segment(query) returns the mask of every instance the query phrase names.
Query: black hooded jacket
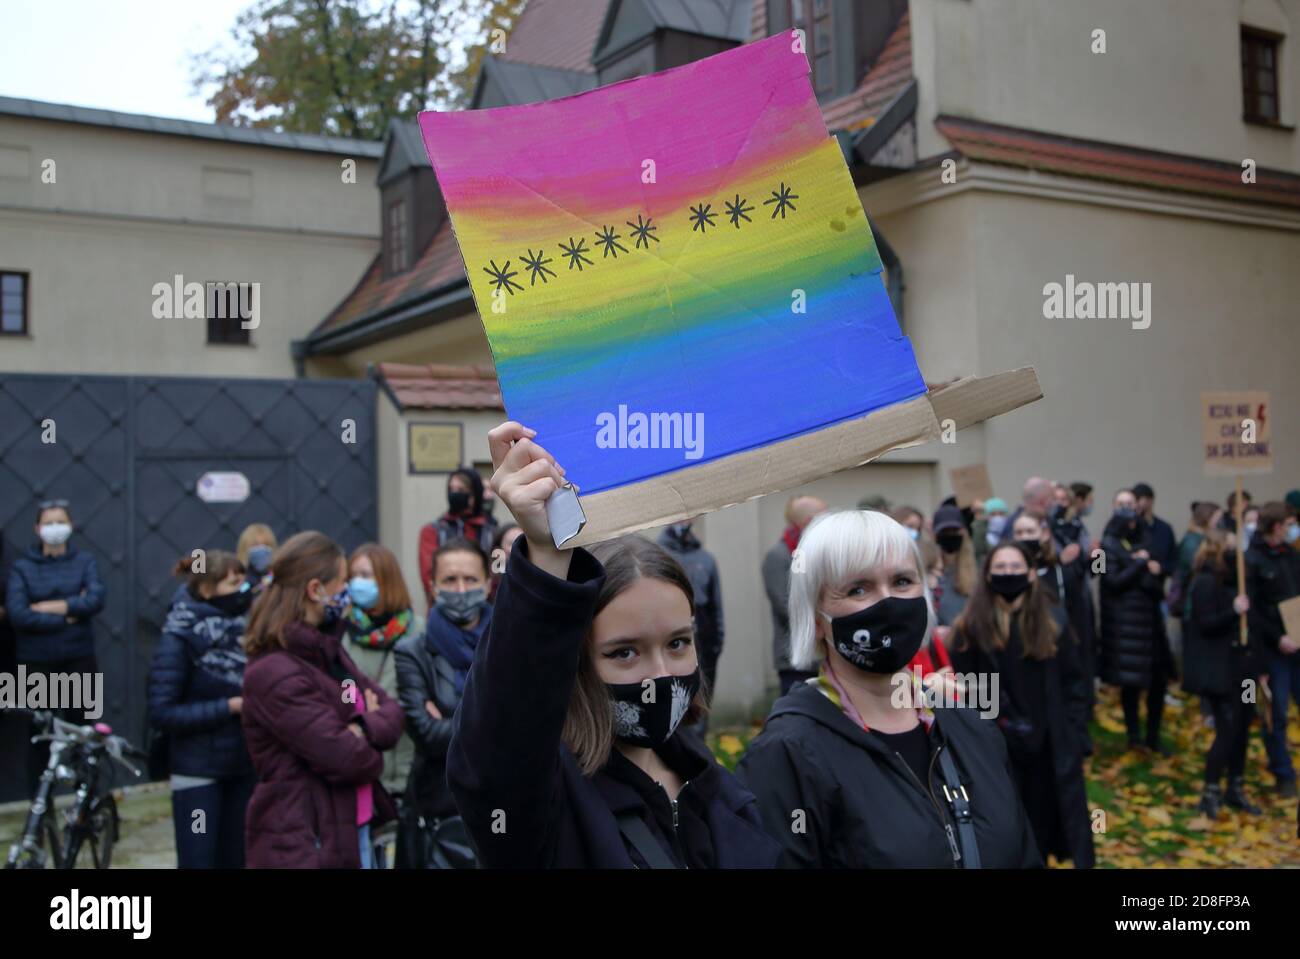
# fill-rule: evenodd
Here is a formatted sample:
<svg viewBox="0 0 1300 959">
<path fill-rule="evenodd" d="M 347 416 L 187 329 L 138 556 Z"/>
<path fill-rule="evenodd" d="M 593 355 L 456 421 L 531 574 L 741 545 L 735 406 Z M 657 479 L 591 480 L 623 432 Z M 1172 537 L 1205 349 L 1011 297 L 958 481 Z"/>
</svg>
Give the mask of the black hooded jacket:
<svg viewBox="0 0 1300 959">
<path fill-rule="evenodd" d="M 760 735 L 752 742 L 738 769 L 739 778 L 756 795 L 767 833 L 780 839 L 784 848 L 780 865 L 795 868 L 950 868 L 958 865 L 947 827 L 957 831 L 951 809 L 945 800 L 938 760 L 939 750 L 949 750 L 969 798 L 983 868 L 1023 868 L 1043 865 L 1013 778 L 1004 738 L 992 720 L 981 719 L 976 711 L 963 708 L 935 708 L 935 723 L 928 737 L 931 758 L 928 788 L 924 787 L 900 756 L 849 718 L 812 683 L 799 683 L 776 702 Z"/>
<path fill-rule="evenodd" d="M 1148 547 L 1141 525 L 1128 526 L 1121 520 L 1111 519 L 1102 538 L 1106 567 L 1100 579 L 1101 635 L 1101 676 L 1104 682 L 1124 687 L 1147 688 L 1156 672 L 1168 675 L 1172 670 L 1172 663 L 1165 638 L 1160 606 L 1163 595 L 1163 578 L 1150 572 L 1147 560 L 1132 555 Z"/>
</svg>

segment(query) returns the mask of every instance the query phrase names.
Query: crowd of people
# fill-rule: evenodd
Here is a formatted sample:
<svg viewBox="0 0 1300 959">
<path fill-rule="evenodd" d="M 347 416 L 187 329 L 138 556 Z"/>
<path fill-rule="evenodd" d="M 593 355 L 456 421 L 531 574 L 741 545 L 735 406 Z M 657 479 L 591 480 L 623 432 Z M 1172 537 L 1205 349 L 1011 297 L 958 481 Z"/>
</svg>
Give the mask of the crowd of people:
<svg viewBox="0 0 1300 959">
<path fill-rule="evenodd" d="M 1087 868 L 1095 863 L 1083 764 L 1094 749 L 1087 727 L 1102 685 L 1119 687 L 1130 748 L 1168 756 L 1161 725 L 1171 680 L 1196 697 L 1215 738 L 1206 755 L 1201 811 L 1213 818 L 1223 806 L 1259 813 L 1243 786 L 1250 725 L 1261 714 L 1271 773 L 1280 796 L 1297 796 L 1286 732 L 1289 699 L 1300 701 L 1300 637 L 1288 636 L 1279 605 L 1300 594 L 1300 491 L 1259 506 L 1194 502 L 1183 538 L 1155 513 L 1155 493 L 1146 483 L 1119 490 L 1095 540 L 1088 528 L 1093 488 L 1030 477 L 1015 508 L 994 496 L 963 507 L 950 498 L 929 516 L 910 506 L 834 510 L 813 495 L 788 501 L 783 532 L 758 569 L 770 607 L 780 693 L 734 775 L 714 760 L 703 737 L 725 642 L 719 566 L 684 519 L 651 539 L 631 535 L 585 550 L 554 547 L 544 506 L 565 473 L 525 426 L 507 422 L 488 435 L 495 473 L 489 485 L 469 467 L 449 475 L 447 512 L 421 529 L 417 565 L 428 613 L 419 615 L 392 550 L 369 542 L 348 553 L 321 532 L 301 531 L 280 542 L 269 525 L 250 525 L 232 546 L 177 559 L 177 584 L 148 675 L 148 720 L 165 744 L 180 867 L 379 867 L 391 833 L 397 867 L 1031 867 L 1053 859 Z M 19 663 L 48 672 L 97 672 L 90 620 L 103 609 L 105 589 L 93 556 L 75 546 L 72 504 L 48 500 L 37 507 L 34 545 L 9 568 L 2 619 L 13 631 Z M 988 681 L 995 698 L 989 712 L 943 706 L 933 691 L 959 692 Z M 45 758 L 33 749 L 29 774 L 38 775 Z M 498 500 L 513 521 L 493 517 Z"/>
</svg>

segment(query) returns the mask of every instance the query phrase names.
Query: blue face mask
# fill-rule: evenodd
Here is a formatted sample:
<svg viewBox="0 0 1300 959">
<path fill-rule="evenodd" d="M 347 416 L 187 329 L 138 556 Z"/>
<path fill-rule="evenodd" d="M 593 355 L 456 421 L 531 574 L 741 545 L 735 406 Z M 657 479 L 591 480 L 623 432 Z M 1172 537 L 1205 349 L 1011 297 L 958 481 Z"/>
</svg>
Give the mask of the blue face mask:
<svg viewBox="0 0 1300 959">
<path fill-rule="evenodd" d="M 1125 522 L 1133 520 L 1137 517 L 1137 512 L 1134 508 L 1124 507 L 1118 507 L 1115 511 L 1115 516 Z"/>
<path fill-rule="evenodd" d="M 920 532 L 914 528 L 908 527 L 908 531 L 909 535 L 914 541 L 919 540 Z"/>
<path fill-rule="evenodd" d="M 353 604 L 362 609 L 369 609 L 376 605 L 380 597 L 380 591 L 376 580 L 357 576 L 351 579 L 348 584 L 347 590 Z"/>
<path fill-rule="evenodd" d="M 1287 529 L 1285 536 L 1286 541 L 1289 545 L 1295 543 L 1300 537 L 1300 525 L 1291 524 Z"/>
<path fill-rule="evenodd" d="M 1081 508 L 1078 515 L 1082 517 L 1086 517 L 1091 515 L 1092 511 L 1092 504 L 1090 503 L 1085 506 Z"/>
<path fill-rule="evenodd" d="M 253 570 L 260 575 L 265 574 L 269 568 L 273 552 L 272 547 L 265 545 L 259 545 L 251 547 L 248 554 L 249 564 Z"/>
</svg>

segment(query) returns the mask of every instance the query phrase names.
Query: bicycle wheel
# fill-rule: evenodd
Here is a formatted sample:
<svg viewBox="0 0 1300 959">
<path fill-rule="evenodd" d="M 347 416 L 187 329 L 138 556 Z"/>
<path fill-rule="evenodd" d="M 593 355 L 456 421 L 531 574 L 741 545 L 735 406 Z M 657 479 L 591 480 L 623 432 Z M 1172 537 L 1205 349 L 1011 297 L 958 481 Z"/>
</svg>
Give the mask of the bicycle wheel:
<svg viewBox="0 0 1300 959">
<path fill-rule="evenodd" d="M 113 848 L 118 832 L 118 816 L 115 801 L 110 793 L 91 801 L 89 809 L 82 815 L 71 814 L 64 833 L 64 850 L 61 868 L 76 869 L 77 859 L 84 844 L 90 846 L 92 867 L 96 869 L 106 869 L 110 867 Z"/>
</svg>

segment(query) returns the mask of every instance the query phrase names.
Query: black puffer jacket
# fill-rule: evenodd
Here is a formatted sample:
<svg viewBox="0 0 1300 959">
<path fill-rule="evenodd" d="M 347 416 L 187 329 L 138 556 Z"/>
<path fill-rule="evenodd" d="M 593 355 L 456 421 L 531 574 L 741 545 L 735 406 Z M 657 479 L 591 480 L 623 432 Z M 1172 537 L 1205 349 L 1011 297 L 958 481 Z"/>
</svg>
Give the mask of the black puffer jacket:
<svg viewBox="0 0 1300 959">
<path fill-rule="evenodd" d="M 1125 687 L 1147 688 L 1156 670 L 1169 673 L 1170 661 L 1159 607 L 1163 593 L 1162 578 L 1149 572 L 1148 560 L 1132 556 L 1145 546 L 1140 530 L 1125 530 L 1119 521 L 1111 520 L 1102 539 L 1106 565 L 1100 581 L 1101 629 L 1101 676 L 1104 682 Z"/>
<path fill-rule="evenodd" d="M 1257 531 L 1245 555 L 1246 587 L 1252 604 L 1248 616 L 1251 634 L 1261 650 L 1276 651 L 1281 637 L 1287 633 L 1277 604 L 1300 594 L 1300 555 L 1288 545 L 1269 546 L 1262 535 Z M 1291 636 L 1293 640 L 1300 642 L 1300 636 Z"/>
<path fill-rule="evenodd" d="M 946 827 L 956 828 L 944 796 L 937 758 L 939 749 L 949 749 L 969 795 L 978 846 L 984 868 L 1023 868 L 1043 865 L 1013 778 L 1004 738 L 995 723 L 966 708 L 937 708 L 929 740 L 932 757 L 929 796 L 901 759 L 881 741 L 857 725 L 811 683 L 799 683 L 775 703 L 763 732 L 751 743 L 737 770 L 740 779 L 756 795 L 767 832 L 783 843 L 782 866 L 796 868 L 948 868 L 956 866 Z"/>
<path fill-rule="evenodd" d="M 1253 648 L 1257 642 L 1252 637 L 1246 648 L 1239 645 L 1239 617 L 1233 608 L 1235 589 L 1212 571 L 1204 570 L 1193 578 L 1190 588 L 1188 616 L 1184 620 L 1184 690 L 1189 693 L 1217 696 L 1240 695 L 1242 680 L 1255 677 L 1260 670 Z"/>
<path fill-rule="evenodd" d="M 246 657 L 241 644 L 246 625 L 245 616 L 231 617 L 193 595 L 182 585 L 175 594 L 155 652 L 148 679 L 148 705 L 151 724 L 170 735 L 170 772 L 193 776 L 228 778 L 252 775 L 253 768 L 245 744 L 240 716 L 229 712 L 228 699 L 241 696 Z"/>
<path fill-rule="evenodd" d="M 426 818 L 438 819 L 456 815 L 456 806 L 446 781 L 446 757 L 452 734 L 454 714 L 460 700 L 455 684 L 455 671 L 450 662 L 435 649 L 426 633 L 401 640 L 394 648 L 399 700 L 406 720 L 406 730 L 415 745 L 415 755 L 406 786 L 406 799 Z M 432 701 L 444 718 L 436 719 L 425 708 L 426 701 Z"/>
</svg>

